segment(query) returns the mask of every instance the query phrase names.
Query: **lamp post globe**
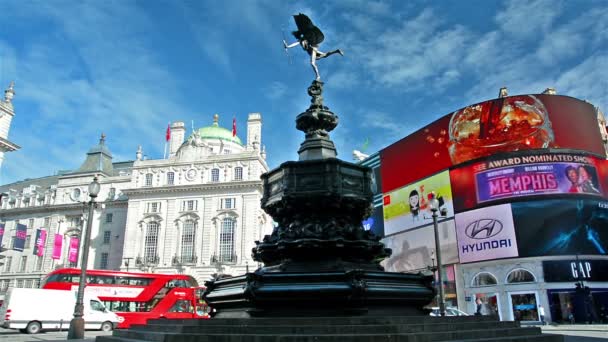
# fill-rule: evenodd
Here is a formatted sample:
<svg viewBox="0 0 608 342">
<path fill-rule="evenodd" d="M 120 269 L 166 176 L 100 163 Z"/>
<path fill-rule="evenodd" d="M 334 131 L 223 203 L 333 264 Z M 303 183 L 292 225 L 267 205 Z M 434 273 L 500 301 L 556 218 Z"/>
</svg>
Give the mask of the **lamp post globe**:
<svg viewBox="0 0 608 342">
<path fill-rule="evenodd" d="M 439 297 L 439 310 L 441 316 L 446 316 L 445 301 L 442 272 L 442 261 L 438 229 L 438 222 L 437 222 L 440 203 L 435 193 L 433 192 L 429 194 L 429 200 L 432 213 L 433 224 L 434 232 L 435 246 L 437 261 L 437 277 Z"/>
<path fill-rule="evenodd" d="M 75 307 L 74 310 L 73 318 L 70 323 L 67 339 L 84 339 L 84 330 L 85 322 L 83 318 L 84 312 L 84 303 L 83 305 L 84 290 L 86 282 L 86 272 L 88 260 L 90 240 L 95 204 L 95 199 L 99 193 L 100 189 L 100 185 L 96 176 L 88 186 L 89 195 L 90 199 L 88 203 L 88 218 L 86 228 L 81 234 L 82 253 L 81 260 L 81 271 Z"/>
<path fill-rule="evenodd" d="M 101 187 L 97 177 L 95 176 L 92 182 L 88 185 L 88 189 L 89 195 L 91 197 L 91 201 L 92 200 L 97 197 L 97 196 L 99 193 Z"/>
</svg>

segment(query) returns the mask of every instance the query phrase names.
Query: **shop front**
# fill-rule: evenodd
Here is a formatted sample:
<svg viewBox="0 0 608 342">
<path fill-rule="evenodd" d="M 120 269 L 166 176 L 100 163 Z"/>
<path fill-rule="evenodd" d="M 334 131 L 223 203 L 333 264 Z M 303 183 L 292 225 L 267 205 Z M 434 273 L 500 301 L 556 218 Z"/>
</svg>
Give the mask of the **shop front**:
<svg viewBox="0 0 608 342">
<path fill-rule="evenodd" d="M 574 258 L 576 259 L 552 260 L 543 261 L 543 270 L 545 279 L 547 283 L 547 294 L 551 315 L 554 321 L 560 323 L 608 323 L 608 271 L 608 260 L 602 259 L 588 259 Z"/>
</svg>

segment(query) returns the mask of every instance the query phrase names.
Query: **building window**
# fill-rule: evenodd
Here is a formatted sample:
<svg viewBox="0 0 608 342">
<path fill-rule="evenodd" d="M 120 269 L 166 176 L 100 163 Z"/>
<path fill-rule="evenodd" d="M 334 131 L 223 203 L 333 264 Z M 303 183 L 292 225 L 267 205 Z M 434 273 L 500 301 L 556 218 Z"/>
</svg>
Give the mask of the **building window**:
<svg viewBox="0 0 608 342">
<path fill-rule="evenodd" d="M 106 216 L 105 222 L 108 223 L 112 223 L 113 217 L 113 213 L 107 213 Z"/>
<path fill-rule="evenodd" d="M 6 279 L 2 280 L 0 280 L 0 293 L 3 293 L 7 291 L 10 284 L 10 280 Z"/>
<path fill-rule="evenodd" d="M 219 169 L 215 168 L 211 170 L 211 181 L 214 182 L 219 182 Z"/>
<path fill-rule="evenodd" d="M 238 180 L 236 181 L 242 180 L 243 171 L 242 167 L 235 167 L 234 172 L 234 180 Z"/>
<path fill-rule="evenodd" d="M 223 149 L 225 150 L 223 151 L 225 155 L 227 155 L 231 153 L 231 150 L 227 149 Z"/>
<path fill-rule="evenodd" d="M 151 203 L 147 203 L 146 213 L 159 213 L 161 208 L 161 203 L 159 202 L 149 202 Z"/>
<path fill-rule="evenodd" d="M 28 224 L 27 228 L 31 228 L 30 229 L 34 227 L 34 223 L 35 223 L 33 218 L 28 220 Z"/>
<path fill-rule="evenodd" d="M 4 272 L 10 273 L 11 272 L 12 260 L 13 257 L 11 256 L 7 256 L 6 259 L 4 267 Z"/>
<path fill-rule="evenodd" d="M 104 231 L 103 240 L 103 244 L 109 244 L 110 242 L 111 235 L 111 231 Z"/>
<path fill-rule="evenodd" d="M 30 248 L 31 239 L 31 235 L 26 235 L 26 237 L 24 245 L 24 249 Z"/>
<path fill-rule="evenodd" d="M 100 268 L 101 269 L 107 269 L 108 267 L 108 258 L 109 254 L 104 252 L 105 253 L 101 253 Z"/>
<path fill-rule="evenodd" d="M 159 226 L 158 222 L 149 222 L 147 225 L 145 240 L 144 249 L 144 263 L 156 263 Z"/>
<path fill-rule="evenodd" d="M 32 288 L 33 283 L 33 279 L 26 279 L 25 282 L 24 287 L 27 288 Z"/>
<path fill-rule="evenodd" d="M 50 222 L 51 218 L 49 217 L 45 217 L 44 220 L 44 225 L 43 223 L 44 228 L 50 228 Z"/>
<path fill-rule="evenodd" d="M 18 279 L 16 282 L 16 288 L 23 288 L 24 284 L 24 280 L 22 279 Z"/>
<path fill-rule="evenodd" d="M 145 186 L 152 186 L 153 176 L 151 173 L 149 173 L 145 175 Z"/>
<path fill-rule="evenodd" d="M 236 200 L 233 198 L 225 198 L 221 199 L 221 205 L 220 203 L 221 209 L 233 209 L 235 208 Z"/>
<path fill-rule="evenodd" d="M 515 269 L 508 274 L 506 283 L 525 283 L 534 282 L 536 281 L 534 275 L 530 272 L 524 269 Z"/>
<path fill-rule="evenodd" d="M 19 267 L 19 272 L 26 272 L 27 260 L 27 256 L 22 256 L 21 259 Z"/>
<path fill-rule="evenodd" d="M 68 228 L 80 228 L 82 224 L 82 218 L 79 216 L 74 216 L 67 218 L 68 226 Z"/>
<path fill-rule="evenodd" d="M 186 200 L 182 201 L 181 211 L 183 212 L 186 211 L 196 211 L 197 209 L 197 207 L 198 201 L 194 200 Z"/>
<path fill-rule="evenodd" d="M 190 263 L 195 262 L 194 256 L 195 244 L 195 233 L 196 225 L 193 220 L 186 220 L 183 225 L 183 228 L 181 242 L 181 261 L 185 263 Z"/>
<path fill-rule="evenodd" d="M 42 256 L 37 256 L 36 263 L 36 271 L 41 271 L 43 266 L 43 260 L 44 260 Z"/>
<path fill-rule="evenodd" d="M 116 188 L 113 187 L 109 189 L 108 196 L 108 200 L 114 200 L 116 196 Z"/>
<path fill-rule="evenodd" d="M 220 252 L 220 262 L 234 262 L 233 258 L 234 250 L 234 243 L 235 223 L 234 219 L 230 218 L 226 218 L 222 220 L 222 225 L 220 235 L 220 245 L 219 243 Z"/>
<path fill-rule="evenodd" d="M 167 185 L 174 185 L 174 172 L 168 172 L 167 175 Z"/>
<path fill-rule="evenodd" d="M 490 273 L 486 272 L 481 272 L 476 275 L 473 279 L 472 284 L 473 287 L 486 286 L 490 286 L 495 285 L 497 284 L 497 280 L 495 276 Z"/>
<path fill-rule="evenodd" d="M 34 288 L 40 288 L 41 284 L 41 279 L 37 278 L 35 279 L 34 280 Z"/>
</svg>

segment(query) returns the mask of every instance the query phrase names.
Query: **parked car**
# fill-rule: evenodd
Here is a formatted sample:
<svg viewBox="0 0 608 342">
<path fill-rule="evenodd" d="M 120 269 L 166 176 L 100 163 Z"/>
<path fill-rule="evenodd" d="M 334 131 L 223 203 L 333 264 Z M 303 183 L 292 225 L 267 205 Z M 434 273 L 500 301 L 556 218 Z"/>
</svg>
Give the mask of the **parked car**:
<svg viewBox="0 0 608 342">
<path fill-rule="evenodd" d="M 446 316 L 467 316 L 470 315 L 462 311 L 455 307 L 446 307 Z M 440 314 L 439 307 L 432 307 L 431 310 L 430 316 L 440 316 Z"/>
</svg>

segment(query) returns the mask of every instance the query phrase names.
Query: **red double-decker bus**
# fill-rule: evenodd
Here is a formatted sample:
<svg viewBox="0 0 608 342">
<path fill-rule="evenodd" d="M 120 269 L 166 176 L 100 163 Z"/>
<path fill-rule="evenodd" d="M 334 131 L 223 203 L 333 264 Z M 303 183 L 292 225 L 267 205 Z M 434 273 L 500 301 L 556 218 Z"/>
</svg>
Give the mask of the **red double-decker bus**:
<svg viewBox="0 0 608 342">
<path fill-rule="evenodd" d="M 209 309 L 201 296 L 204 289 L 199 287 L 195 279 L 189 275 L 121 272 L 108 270 L 87 270 L 85 292 L 96 296 L 103 301 L 107 309 L 116 313 L 121 319 L 117 328 L 127 328 L 134 324 L 146 324 L 147 320 L 160 318 L 173 319 L 200 318 L 209 318 Z M 52 271 L 43 281 L 42 288 L 51 289 L 77 291 L 80 279 L 80 269 L 69 268 Z"/>
</svg>

